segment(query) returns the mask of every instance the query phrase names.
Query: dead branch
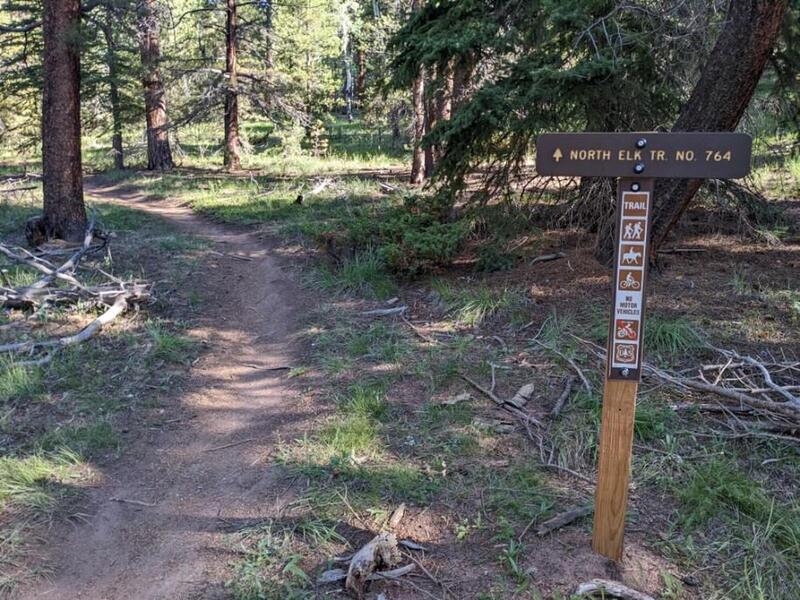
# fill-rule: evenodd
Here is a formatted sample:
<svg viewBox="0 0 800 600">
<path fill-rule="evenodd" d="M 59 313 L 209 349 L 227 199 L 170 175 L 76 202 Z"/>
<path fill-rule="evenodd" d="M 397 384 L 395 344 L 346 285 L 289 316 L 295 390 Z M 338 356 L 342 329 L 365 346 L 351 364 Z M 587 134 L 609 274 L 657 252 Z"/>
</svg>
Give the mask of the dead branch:
<svg viewBox="0 0 800 600">
<path fill-rule="evenodd" d="M 48 348 L 58 350 L 86 341 L 95 335 L 106 325 L 110 323 L 125 311 L 128 306 L 128 297 L 122 293 L 106 311 L 78 333 L 70 336 L 40 341 L 33 340 L 0 345 L 0 353 L 33 353 L 38 350 Z"/>
<path fill-rule="evenodd" d="M 792 424 L 795 428 L 800 425 L 800 399 L 792 393 L 800 383 L 800 373 L 797 360 L 776 361 L 773 357 L 770 361 L 764 361 L 732 351 L 713 348 L 724 358 L 719 363 L 700 365 L 697 377 L 686 376 L 687 371 L 678 373 L 665 370 L 648 363 L 642 364 L 645 377 L 670 385 L 680 390 L 692 391 L 715 395 L 722 402 L 720 406 L 706 402 L 695 405 L 699 410 L 740 414 L 744 417 L 755 417 L 766 418 L 774 425 Z M 573 335 L 575 339 L 581 342 L 591 350 L 599 361 L 606 362 L 606 351 L 602 347 Z M 739 419 L 739 427 L 747 428 L 753 425 Z M 705 375 L 718 371 L 712 382 Z M 800 439 L 781 435 L 781 439 L 800 441 Z M 683 410 L 685 405 L 679 405 L 675 410 Z M 758 383 L 759 377 L 764 383 Z"/>
<path fill-rule="evenodd" d="M 536 531 L 537 536 L 543 536 L 551 532 L 561 528 L 579 519 L 591 514 L 595 511 L 593 506 L 586 506 L 573 509 L 562 513 L 540 524 Z"/>
<path fill-rule="evenodd" d="M 536 339 L 532 339 L 536 344 L 554 353 L 560 357 L 572 367 L 580 378 L 587 393 L 592 394 L 592 387 L 582 370 L 573 359 L 569 358 L 558 350 Z"/>
<path fill-rule="evenodd" d="M 550 414 L 550 418 L 553 419 L 559 415 L 569 398 L 575 380 L 575 376 L 568 376 L 565 382 L 564 388 L 557 400 Z"/>
<path fill-rule="evenodd" d="M 543 427 L 543 423 L 534 417 L 527 414 L 511 403 L 501 399 L 491 391 L 485 388 L 464 374 L 460 374 L 462 378 L 476 389 L 485 395 L 500 407 L 514 415 L 524 423 L 527 428 L 530 423 L 538 427 Z"/>
<path fill-rule="evenodd" d="M 561 259 L 566 258 L 566 254 L 562 252 L 557 253 L 549 254 L 538 256 L 530 261 L 529 266 L 532 266 L 540 262 L 547 262 Z"/>
<path fill-rule="evenodd" d="M 654 600 L 653 597 L 628 587 L 620 583 L 602 579 L 594 579 L 589 582 L 585 583 L 579 585 L 574 594 L 577 596 L 596 596 L 604 598 L 612 597 L 624 600 Z"/>
</svg>

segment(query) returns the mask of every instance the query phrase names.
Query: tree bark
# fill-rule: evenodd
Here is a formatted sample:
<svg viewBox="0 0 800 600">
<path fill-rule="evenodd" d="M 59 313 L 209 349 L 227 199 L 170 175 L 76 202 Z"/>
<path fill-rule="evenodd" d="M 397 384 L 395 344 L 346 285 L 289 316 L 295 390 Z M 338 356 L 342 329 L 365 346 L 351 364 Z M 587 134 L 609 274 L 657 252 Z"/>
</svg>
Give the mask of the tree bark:
<svg viewBox="0 0 800 600">
<path fill-rule="evenodd" d="M 109 4 L 106 8 L 106 21 L 100 25 L 106 42 L 106 61 L 109 74 L 109 95 L 112 117 L 112 147 L 114 155 L 114 164 L 116 170 L 124 170 L 124 156 L 121 109 L 120 99 L 118 86 L 119 82 L 119 73 L 117 55 L 117 48 L 113 30 L 115 17 L 115 12 L 113 6 Z"/>
<path fill-rule="evenodd" d="M 420 66 L 418 75 L 412 84 L 413 128 L 414 137 L 413 142 L 411 177 L 411 184 L 420 184 L 424 181 L 425 175 L 425 152 L 421 145 L 421 141 L 425 134 L 426 111 L 425 108 L 425 72 L 424 67 Z"/>
<path fill-rule="evenodd" d="M 429 134 L 437 124 L 438 110 L 436 94 L 433 90 L 428 89 L 424 99 L 424 135 Z M 429 180 L 432 176 L 435 168 L 436 159 L 434 146 L 427 144 L 424 148 L 424 178 Z M 437 76 L 437 71 L 433 67 L 428 70 L 430 74 L 427 80 L 429 84 L 435 83 Z"/>
<path fill-rule="evenodd" d="M 736 129 L 753 95 L 778 36 L 788 0 L 731 0 L 727 10 L 726 21 L 697 84 L 671 131 L 732 131 Z M 652 242 L 654 256 L 691 202 L 701 185 L 702 180 L 659 180 L 655 188 Z"/>
<path fill-rule="evenodd" d="M 227 0 L 226 21 L 226 71 L 228 83 L 226 93 L 224 122 L 225 140 L 224 165 L 229 170 L 241 170 L 240 155 L 239 120 L 238 97 L 237 48 L 237 5 L 236 0 Z"/>
<path fill-rule="evenodd" d="M 160 30 L 156 4 L 156 0 L 140 0 L 139 26 L 140 46 L 143 74 L 144 97 L 147 127 L 148 170 L 168 170 L 174 167 L 168 135 L 167 101 L 159 66 L 161 58 L 160 47 Z"/>
<path fill-rule="evenodd" d="M 273 1 L 266 2 L 264 9 L 264 20 L 265 42 L 266 46 L 265 51 L 265 63 L 270 72 L 274 66 L 274 11 Z"/>
<path fill-rule="evenodd" d="M 357 67 L 356 86 L 356 97 L 360 107 L 364 103 L 365 98 L 367 75 L 367 66 L 366 53 L 363 48 L 359 45 L 356 50 L 356 55 L 355 55 Z"/>
<path fill-rule="evenodd" d="M 80 97 L 80 64 L 78 43 L 80 12 L 80 0 L 45 0 L 43 16 L 44 49 L 43 64 L 42 140 L 43 182 L 43 224 L 47 237 L 75 241 L 83 240 L 87 223 L 83 194 L 81 150 Z"/>
</svg>

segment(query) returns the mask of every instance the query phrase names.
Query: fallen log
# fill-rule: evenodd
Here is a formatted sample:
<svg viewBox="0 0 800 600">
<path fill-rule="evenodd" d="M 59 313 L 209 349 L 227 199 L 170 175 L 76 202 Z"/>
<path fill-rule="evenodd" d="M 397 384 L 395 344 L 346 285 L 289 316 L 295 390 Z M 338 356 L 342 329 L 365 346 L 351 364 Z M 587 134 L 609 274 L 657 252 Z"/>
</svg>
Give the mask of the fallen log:
<svg viewBox="0 0 800 600">
<path fill-rule="evenodd" d="M 551 532 L 570 524 L 579 519 L 592 514 L 594 511 L 594 506 L 585 506 L 563 512 L 540 524 L 536 531 L 537 536 L 541 537 Z"/>
<path fill-rule="evenodd" d="M 626 586 L 620 583 L 602 579 L 594 579 L 589 582 L 580 584 L 573 594 L 580 597 L 593 596 L 603 598 L 617 598 L 621 600 L 656 600 L 651 596 Z"/>
</svg>

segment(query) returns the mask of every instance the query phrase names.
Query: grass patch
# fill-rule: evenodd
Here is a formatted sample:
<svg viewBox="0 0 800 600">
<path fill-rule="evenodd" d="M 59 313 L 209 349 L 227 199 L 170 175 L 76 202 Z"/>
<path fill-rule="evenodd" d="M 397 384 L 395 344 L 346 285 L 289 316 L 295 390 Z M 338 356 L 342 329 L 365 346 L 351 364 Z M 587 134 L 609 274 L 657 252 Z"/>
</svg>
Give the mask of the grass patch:
<svg viewBox="0 0 800 600">
<path fill-rule="evenodd" d="M 51 509 L 58 496 L 58 485 L 74 475 L 74 470 L 80 463 L 79 457 L 70 451 L 63 450 L 52 454 L 39 454 L 27 457 L 0 457 L 0 508 L 5 508 L 10 505 L 26 508 L 38 513 L 43 513 Z"/>
<path fill-rule="evenodd" d="M 312 582 L 302 567 L 303 556 L 291 530 L 281 530 L 271 524 L 255 529 L 249 530 L 242 534 L 237 550 L 245 556 L 236 563 L 233 574 L 227 585 L 236 600 L 299 600 L 314 597 L 310 591 L 306 591 Z"/>
<path fill-rule="evenodd" d="M 359 295 L 380 300 L 388 298 L 396 292 L 396 285 L 387 271 L 383 260 L 376 252 L 367 251 L 343 261 L 337 266 L 320 267 L 315 278 L 315 283 L 322 289 L 340 294 L 347 293 Z"/>
<path fill-rule="evenodd" d="M 83 425 L 66 427 L 45 433 L 39 443 L 43 449 L 51 451 L 62 448 L 66 448 L 77 454 L 89 454 L 108 449 L 118 450 L 120 442 L 119 437 L 112 424 L 106 421 L 100 421 Z"/>
<path fill-rule="evenodd" d="M 179 334 L 168 328 L 164 322 L 158 321 L 151 321 L 146 325 L 146 330 L 153 344 L 151 355 L 152 360 L 172 363 L 187 364 L 196 357 L 196 342 L 189 337 Z"/>
<path fill-rule="evenodd" d="M 720 563 L 719 578 L 726 588 L 725 597 L 740 600 L 795 599 L 800 579 L 796 566 L 800 556 L 800 510 L 796 504 L 785 504 L 768 495 L 760 484 L 750 478 L 731 462 L 723 459 L 717 459 L 693 468 L 685 485 L 676 493 L 684 506 L 680 518 L 685 528 L 701 530 L 708 555 L 698 559 Z"/>
<path fill-rule="evenodd" d="M 522 300 L 519 290 L 506 288 L 499 290 L 495 290 L 486 286 L 457 287 L 442 279 L 436 279 L 431 284 L 432 288 L 443 300 L 457 323 L 470 327 L 478 326 L 499 313 L 510 309 L 520 304 Z"/>
<path fill-rule="evenodd" d="M 663 358 L 675 358 L 679 355 L 690 354 L 705 346 L 703 336 L 693 323 L 684 317 L 672 318 L 655 315 L 648 319 L 645 328 L 645 349 Z"/>
<path fill-rule="evenodd" d="M 44 392 L 41 369 L 37 367 L 28 367 L 17 364 L 12 360 L 0 360 L 0 404 L 31 401 Z"/>
</svg>

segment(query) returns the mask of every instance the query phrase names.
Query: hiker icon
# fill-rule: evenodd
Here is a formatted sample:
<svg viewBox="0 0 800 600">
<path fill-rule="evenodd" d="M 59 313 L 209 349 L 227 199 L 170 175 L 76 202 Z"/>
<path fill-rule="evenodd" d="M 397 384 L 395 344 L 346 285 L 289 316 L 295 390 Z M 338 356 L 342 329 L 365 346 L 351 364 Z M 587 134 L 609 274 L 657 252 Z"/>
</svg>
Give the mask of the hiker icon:
<svg viewBox="0 0 800 600">
<path fill-rule="evenodd" d="M 641 221 L 627 221 L 624 226 L 623 235 L 623 239 L 628 240 L 642 240 L 644 231 Z"/>
</svg>

